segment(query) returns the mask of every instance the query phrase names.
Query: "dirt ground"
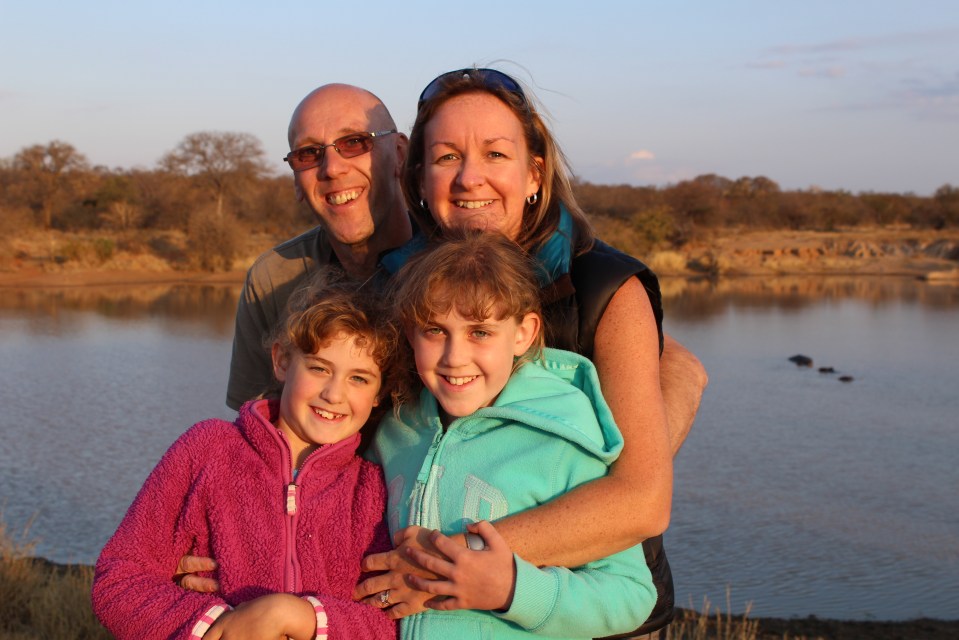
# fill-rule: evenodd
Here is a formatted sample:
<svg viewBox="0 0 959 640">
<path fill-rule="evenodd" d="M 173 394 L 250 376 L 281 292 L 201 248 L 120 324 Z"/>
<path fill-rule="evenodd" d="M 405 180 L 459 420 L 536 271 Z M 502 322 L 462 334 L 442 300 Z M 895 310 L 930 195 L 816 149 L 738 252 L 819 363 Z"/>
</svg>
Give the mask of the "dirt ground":
<svg viewBox="0 0 959 640">
<path fill-rule="evenodd" d="M 793 619 L 756 619 L 759 624 L 759 638 L 821 638 L 825 640 L 846 640 L 861 639 L 884 640 L 959 640 L 959 621 L 946 621 L 926 619 L 898 622 L 864 621 L 843 621 L 822 619 L 810 617 Z"/>
</svg>

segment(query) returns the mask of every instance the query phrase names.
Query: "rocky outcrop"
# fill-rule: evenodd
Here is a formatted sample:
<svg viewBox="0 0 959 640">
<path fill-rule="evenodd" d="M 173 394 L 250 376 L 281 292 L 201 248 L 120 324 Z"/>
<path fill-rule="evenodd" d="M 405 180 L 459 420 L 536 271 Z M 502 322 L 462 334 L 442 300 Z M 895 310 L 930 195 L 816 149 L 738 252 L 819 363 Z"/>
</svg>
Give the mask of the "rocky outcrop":
<svg viewBox="0 0 959 640">
<path fill-rule="evenodd" d="M 746 275 L 831 273 L 923 275 L 927 273 L 955 269 L 959 260 L 959 232 L 883 230 L 878 229 L 831 232 L 751 232 L 727 235 L 685 246 L 680 249 L 647 256 L 653 268 L 664 275 L 698 273 L 710 275 Z"/>
</svg>

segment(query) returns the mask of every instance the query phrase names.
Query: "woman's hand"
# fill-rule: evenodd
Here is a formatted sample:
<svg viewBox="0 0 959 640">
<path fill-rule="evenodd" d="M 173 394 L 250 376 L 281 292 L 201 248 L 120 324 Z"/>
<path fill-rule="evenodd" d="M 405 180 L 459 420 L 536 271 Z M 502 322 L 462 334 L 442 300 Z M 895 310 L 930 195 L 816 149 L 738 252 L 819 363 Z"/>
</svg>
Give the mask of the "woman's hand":
<svg viewBox="0 0 959 640">
<path fill-rule="evenodd" d="M 418 591 L 410 585 L 408 579 L 412 574 L 432 579 L 439 577 L 414 562 L 407 553 L 412 548 L 429 555 L 441 557 L 447 559 L 434 545 L 431 540 L 432 530 L 416 526 L 411 526 L 397 532 L 394 536 L 395 550 L 369 555 L 362 562 L 362 570 L 369 572 L 385 572 L 362 581 L 354 590 L 353 599 L 380 608 L 388 608 L 387 613 L 391 619 L 398 619 L 427 610 L 424 603 L 435 596 L 431 593 Z M 388 602 L 382 602 L 380 594 L 388 590 Z"/>
<path fill-rule="evenodd" d="M 408 582 L 418 590 L 439 596 L 426 601 L 425 606 L 437 610 L 471 609 L 484 610 L 508 610 L 511 606 L 515 587 L 516 571 L 513 555 L 508 544 L 488 521 L 467 524 L 467 530 L 482 537 L 486 548 L 477 552 L 464 547 L 436 530 L 431 535 L 431 541 L 449 560 L 442 559 L 414 548 L 407 549 L 407 554 L 413 561 L 441 577 L 433 580 L 414 575 L 408 576 Z"/>
<path fill-rule="evenodd" d="M 218 567 L 216 561 L 211 558 L 198 556 L 186 555 L 180 558 L 172 580 L 185 589 L 202 593 L 216 593 L 219 589 L 219 583 L 212 578 L 193 575 L 197 573 L 213 571 Z"/>
</svg>

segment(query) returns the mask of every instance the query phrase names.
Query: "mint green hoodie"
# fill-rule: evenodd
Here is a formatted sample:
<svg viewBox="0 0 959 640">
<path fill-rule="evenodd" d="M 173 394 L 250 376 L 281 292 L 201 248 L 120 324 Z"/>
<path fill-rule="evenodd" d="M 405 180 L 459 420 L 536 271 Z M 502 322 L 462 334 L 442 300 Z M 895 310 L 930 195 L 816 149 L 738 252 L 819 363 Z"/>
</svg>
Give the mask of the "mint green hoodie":
<svg viewBox="0 0 959 640">
<path fill-rule="evenodd" d="M 542 504 L 589 480 L 603 476 L 622 449 L 623 440 L 602 395 L 594 367 L 586 358 L 570 352 L 546 348 L 543 362 L 527 363 L 515 371 L 493 405 L 452 422 L 444 433 L 435 398 L 424 388 L 418 402 L 402 408 L 399 418 L 391 414 L 380 423 L 370 456 L 383 465 L 389 491 L 388 516 L 391 532 L 413 524 L 453 534 L 464 532 L 467 521 L 494 520 Z M 657 598 L 641 545 L 572 570 L 561 567 L 538 568 L 516 556 L 517 578 L 513 604 L 507 613 L 465 610 L 447 612 L 429 611 L 401 620 L 401 638 L 524 638 L 532 634 L 568 638 L 588 638 L 630 632 L 645 622 Z"/>
</svg>

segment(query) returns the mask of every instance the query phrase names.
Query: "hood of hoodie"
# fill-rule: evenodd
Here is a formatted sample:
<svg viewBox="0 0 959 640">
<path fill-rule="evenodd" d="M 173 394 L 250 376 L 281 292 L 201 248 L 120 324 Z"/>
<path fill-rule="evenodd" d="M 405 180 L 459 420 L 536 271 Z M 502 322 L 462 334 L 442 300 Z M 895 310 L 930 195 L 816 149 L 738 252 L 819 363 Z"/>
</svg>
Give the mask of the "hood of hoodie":
<svg viewBox="0 0 959 640">
<path fill-rule="evenodd" d="M 541 360 L 525 363 L 512 374 L 506 386 L 491 406 L 482 408 L 470 415 L 454 420 L 449 426 L 450 431 L 455 429 L 461 438 L 466 439 L 508 423 L 519 423 L 565 439 L 609 465 L 619 456 L 623 446 L 623 439 L 601 391 L 595 368 L 589 360 L 575 353 L 547 348 Z M 424 415 L 437 415 L 437 401 L 425 388 L 419 401 Z M 580 418 L 595 415 L 601 429 L 596 430 L 594 420 Z"/>
</svg>

